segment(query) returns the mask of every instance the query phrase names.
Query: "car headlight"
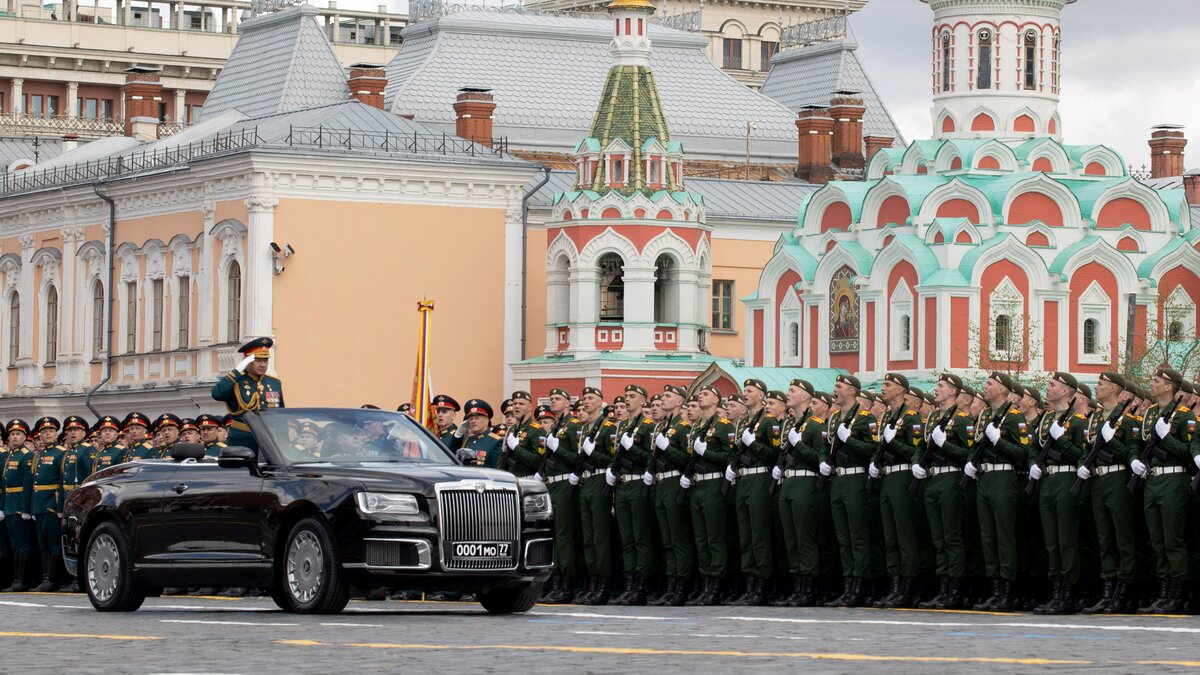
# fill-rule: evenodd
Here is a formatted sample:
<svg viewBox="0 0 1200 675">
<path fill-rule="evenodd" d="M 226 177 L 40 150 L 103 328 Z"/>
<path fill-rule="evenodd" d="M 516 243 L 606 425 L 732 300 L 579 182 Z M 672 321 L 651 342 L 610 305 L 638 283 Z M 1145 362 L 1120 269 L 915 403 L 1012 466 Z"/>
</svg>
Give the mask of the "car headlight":
<svg viewBox="0 0 1200 675">
<path fill-rule="evenodd" d="M 356 494 L 356 499 L 359 510 L 366 514 L 416 515 L 420 515 L 420 508 L 416 496 L 407 494 L 360 492 Z"/>
<path fill-rule="evenodd" d="M 551 499 L 549 493 L 541 492 L 542 493 L 528 494 L 523 497 L 523 508 L 524 516 L 527 521 L 547 519 L 551 517 L 553 513 Z"/>
</svg>

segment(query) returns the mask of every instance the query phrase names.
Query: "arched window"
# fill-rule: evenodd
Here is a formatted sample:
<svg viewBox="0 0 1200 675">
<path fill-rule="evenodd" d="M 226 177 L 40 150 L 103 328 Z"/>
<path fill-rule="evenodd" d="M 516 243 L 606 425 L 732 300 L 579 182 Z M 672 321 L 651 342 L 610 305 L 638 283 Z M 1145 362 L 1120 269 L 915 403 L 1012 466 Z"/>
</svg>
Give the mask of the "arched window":
<svg viewBox="0 0 1200 675">
<path fill-rule="evenodd" d="M 1001 314 L 996 316 L 993 334 L 993 347 L 996 352 L 1006 352 L 1010 350 L 1012 345 L 1012 340 L 1011 331 L 1012 329 L 1010 316 L 1006 314 Z"/>
<path fill-rule="evenodd" d="M 907 351 L 911 350 L 911 317 L 908 315 L 903 315 L 900 320 L 900 351 Z"/>
<path fill-rule="evenodd" d="M 1182 342 L 1184 339 L 1184 326 L 1182 321 L 1176 320 L 1170 323 L 1168 330 L 1168 341 L 1173 342 Z"/>
<path fill-rule="evenodd" d="M 660 324 L 671 324 L 678 323 L 678 279 L 677 266 L 674 259 L 668 255 L 663 254 L 657 257 L 655 264 L 654 301 L 654 320 Z"/>
<path fill-rule="evenodd" d="M 177 349 L 186 349 L 190 343 L 190 276 L 183 275 L 178 277 L 177 284 L 177 330 Z"/>
<path fill-rule="evenodd" d="M 942 91 L 947 92 L 951 90 L 952 82 L 952 62 L 951 37 L 948 32 L 942 35 L 941 45 L 942 61 Z"/>
<path fill-rule="evenodd" d="M 1086 319 L 1083 325 L 1083 353 L 1093 355 L 1097 354 L 1097 335 L 1099 323 L 1096 319 Z"/>
<path fill-rule="evenodd" d="M 126 294 L 126 336 L 125 351 L 128 355 L 135 352 L 136 348 L 137 324 L 137 310 L 138 306 L 137 293 L 137 286 L 136 282 L 130 281 L 125 284 Z"/>
<path fill-rule="evenodd" d="M 237 342 L 241 335 L 241 310 L 242 284 L 240 264 L 236 261 L 231 261 L 228 268 L 227 275 L 227 342 Z"/>
<path fill-rule="evenodd" d="M 1036 89 L 1037 79 L 1037 35 L 1035 31 L 1031 30 L 1025 33 L 1023 49 L 1023 85 L 1026 90 L 1032 90 Z"/>
<path fill-rule="evenodd" d="M 788 354 L 793 357 L 799 357 L 799 327 L 797 323 L 794 322 L 789 324 L 789 349 Z"/>
<path fill-rule="evenodd" d="M 47 289 L 46 299 L 45 332 L 45 363 L 49 365 L 56 363 L 58 332 L 58 294 L 56 288 L 52 286 Z"/>
<path fill-rule="evenodd" d="M 599 322 L 622 322 L 624 317 L 623 312 L 624 289 L 623 274 L 623 260 L 617 253 L 607 253 L 601 257 L 598 264 L 600 277 L 599 282 Z"/>
<path fill-rule="evenodd" d="M 152 345 L 151 350 L 157 352 L 163 350 L 163 325 L 165 312 L 164 303 L 164 279 L 155 279 L 151 281 L 152 301 L 152 334 L 151 341 Z"/>
<path fill-rule="evenodd" d="M 99 359 L 104 349 L 106 311 L 103 284 L 98 280 L 93 283 L 92 296 L 92 359 Z"/>
<path fill-rule="evenodd" d="M 9 331 L 9 365 L 15 365 L 20 353 L 20 302 L 19 293 L 13 292 L 10 298 Z"/>
<path fill-rule="evenodd" d="M 992 89 L 993 69 L 992 58 L 993 54 L 992 37 L 992 33 L 990 29 L 983 29 L 978 34 L 978 60 L 977 89 Z"/>
</svg>

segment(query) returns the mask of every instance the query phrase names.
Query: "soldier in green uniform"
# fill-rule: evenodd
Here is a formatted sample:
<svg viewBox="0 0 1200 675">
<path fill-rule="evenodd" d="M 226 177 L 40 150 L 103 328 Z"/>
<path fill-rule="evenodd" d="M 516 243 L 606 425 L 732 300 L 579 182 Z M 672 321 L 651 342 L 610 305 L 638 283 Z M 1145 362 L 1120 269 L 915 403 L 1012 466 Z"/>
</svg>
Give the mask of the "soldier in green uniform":
<svg viewBox="0 0 1200 675">
<path fill-rule="evenodd" d="M 786 414 L 786 397 L 782 392 L 770 391 L 762 380 L 752 379 L 744 380 L 742 396 L 747 406 L 747 416 L 738 427 L 733 461 L 725 467 L 724 476 L 732 491 L 739 542 L 741 572 L 746 578 L 746 592 L 731 604 L 756 607 L 765 603 L 767 586 L 774 572 L 774 546 L 773 537 L 777 508 L 770 492 L 771 483 L 770 470 L 777 463 L 780 451 L 783 419 Z"/>
<path fill-rule="evenodd" d="M 33 478 L 33 451 L 26 446 L 30 427 L 23 420 L 14 419 L 9 421 L 5 428 L 8 446 L 8 453 L 3 466 L 0 470 L 0 484 L 3 488 L 2 513 L 12 551 L 14 566 L 12 585 L 3 592 L 25 592 L 30 587 L 27 583 L 36 547 L 36 534 L 33 522 L 32 508 Z"/>
<path fill-rule="evenodd" d="M 779 482 L 779 506 L 782 534 L 794 583 L 792 594 L 774 604 L 780 606 L 807 607 L 815 604 L 816 578 L 820 573 L 821 548 L 819 542 L 822 512 L 821 495 L 816 488 L 820 448 L 827 443 L 826 422 L 832 401 L 828 394 L 815 391 L 812 384 L 804 380 L 797 379 L 791 381 L 787 395 L 790 413 L 784 427 L 782 446 L 783 461 L 772 469 L 772 479 Z"/>
<path fill-rule="evenodd" d="M 933 391 L 937 409 L 927 417 L 923 431 L 924 451 L 912 468 L 913 478 L 923 482 L 921 496 L 935 551 L 935 572 L 940 582 L 939 594 L 919 606 L 925 609 L 960 609 L 962 601 L 962 584 L 966 571 L 966 556 L 964 540 L 964 505 L 967 491 L 961 486 L 961 465 L 969 461 L 974 438 L 970 432 L 971 418 L 967 412 L 959 409 L 958 400 L 963 387 L 961 377 L 951 373 L 943 373 Z"/>
<path fill-rule="evenodd" d="M 109 414 L 100 418 L 95 425 L 97 440 L 95 446 L 95 452 L 91 465 L 89 475 L 123 462 L 126 451 L 125 446 L 117 442 L 121 424 L 118 419 Z"/>
<path fill-rule="evenodd" d="M 219 440 L 221 426 L 221 420 L 217 417 L 210 414 L 202 414 L 197 417 L 197 424 L 199 431 L 199 436 L 200 442 L 205 446 L 205 457 L 217 458 L 226 444 Z"/>
<path fill-rule="evenodd" d="M 570 489 L 569 481 L 579 460 L 579 445 L 582 440 L 583 422 L 571 412 L 569 392 L 557 388 L 550 391 L 550 408 L 557 415 L 554 425 L 545 432 L 544 449 L 535 478 L 545 481 L 550 493 L 555 516 L 555 542 L 556 548 L 555 569 L 559 577 L 556 592 L 546 597 L 548 603 L 569 603 L 575 600 L 573 585 L 579 556 L 576 535 L 580 528 L 579 501 L 577 492 Z"/>
<path fill-rule="evenodd" d="M 716 415 L 721 393 L 714 385 L 704 385 L 696 395 L 700 418 L 690 428 L 688 448 L 693 452 L 680 480 L 680 487 L 686 494 L 682 497 L 689 502 L 692 523 L 696 545 L 699 572 L 703 579 L 703 591 L 688 604 L 708 606 L 719 604 L 721 582 L 726 578 L 729 563 L 726 537 L 731 513 L 731 503 L 720 489 L 726 468 L 733 459 L 733 446 L 738 437 L 733 423 Z"/>
<path fill-rule="evenodd" d="M 665 385 L 659 404 L 662 419 L 654 428 L 654 447 L 649 465 L 643 477 L 643 484 L 651 487 L 651 497 L 664 557 L 664 570 L 667 577 L 667 589 L 656 605 L 682 606 L 687 599 L 688 587 L 695 570 L 695 554 L 690 512 L 687 504 L 679 501 L 680 477 L 689 460 L 688 439 L 691 423 L 683 411 L 686 398 L 685 389 L 675 385 Z"/>
<path fill-rule="evenodd" d="M 447 395 L 439 394 L 432 399 L 435 415 L 435 422 L 437 426 L 437 434 L 441 442 L 450 448 L 454 434 L 459 427 L 454 421 L 456 415 L 461 409 L 460 404 L 453 398 Z"/>
<path fill-rule="evenodd" d="M 1137 421 L 1122 404 L 1133 395 L 1127 391 L 1128 383 L 1120 373 L 1109 371 L 1101 374 L 1095 391 L 1102 409 L 1089 426 L 1088 443 L 1096 448 L 1094 466 L 1081 465 L 1076 472 L 1079 480 L 1090 481 L 1092 510 L 1096 528 L 1101 564 L 1101 577 L 1104 583 L 1102 597 L 1096 604 L 1084 609 L 1083 614 L 1112 613 L 1126 613 L 1129 587 L 1133 580 L 1136 563 L 1135 530 L 1135 507 L 1133 497 L 1126 485 L 1129 476 L 1126 465 L 1132 460 L 1133 440 Z"/>
<path fill-rule="evenodd" d="M 151 423 L 146 416 L 138 412 L 130 412 L 122 422 L 122 430 L 125 435 L 125 443 L 126 449 L 125 454 L 121 461 L 126 462 L 142 459 L 157 459 L 160 455 L 160 450 L 151 441 L 147 435 L 147 431 L 151 427 Z"/>
<path fill-rule="evenodd" d="M 72 415 L 67 417 L 63 420 L 63 441 L 64 453 L 61 461 L 62 481 L 62 489 L 60 495 L 60 504 L 64 504 L 67 497 L 73 489 L 82 483 L 88 474 L 83 471 L 91 466 L 89 456 L 96 451 L 85 439 L 89 427 L 85 419 L 79 416 Z"/>
<path fill-rule="evenodd" d="M 909 488 L 912 478 L 911 465 L 922 438 L 922 424 L 919 413 L 908 406 L 909 382 L 903 374 L 889 372 L 884 378 L 882 398 L 887 407 L 879 421 L 880 441 L 874 457 L 868 468 L 868 476 L 878 484 L 887 570 L 891 580 L 891 593 L 875 603 L 882 608 L 910 607 L 913 601 L 915 579 L 918 569 L 918 549 L 915 525 L 917 512 Z"/>
<path fill-rule="evenodd" d="M 58 589 L 59 583 L 58 567 L 61 556 L 61 510 L 60 495 L 63 481 L 62 460 L 65 450 L 57 441 L 61 424 L 56 418 L 47 416 L 36 420 L 33 430 L 41 441 L 42 449 L 35 452 L 31 461 L 32 489 L 30 512 L 33 516 L 40 556 L 41 583 L 32 590 L 36 592 L 52 592 Z"/>
<path fill-rule="evenodd" d="M 169 458 L 174 445 L 178 442 L 181 430 L 181 421 L 179 417 L 171 413 L 164 413 L 154 420 L 153 426 L 159 458 Z"/>
<path fill-rule="evenodd" d="M 1080 395 L 1078 381 L 1070 373 L 1056 372 L 1047 386 L 1045 398 L 1054 408 L 1043 418 L 1037 434 L 1039 448 L 1049 444 L 1045 467 L 1039 466 L 1030 456 L 1029 479 L 1039 483 L 1038 506 L 1048 558 L 1048 572 L 1054 587 L 1051 599 L 1034 610 L 1036 614 L 1057 615 L 1075 613 L 1076 609 L 1072 594 L 1074 585 L 1079 579 L 1081 563 L 1079 537 L 1081 499 L 1071 494 L 1070 489 L 1085 452 L 1087 417 L 1075 411 L 1075 398 Z"/>
<path fill-rule="evenodd" d="M 993 593 L 989 598 L 972 606 L 975 611 L 1012 611 L 1012 584 L 1017 574 L 1017 514 L 1023 487 L 1018 485 L 1016 467 L 1027 465 L 1029 460 L 1029 439 L 1025 419 L 1012 404 L 1014 382 L 1006 373 L 993 372 L 984 385 L 982 394 L 989 407 L 980 412 L 975 428 L 976 438 L 975 454 L 964 466 L 964 471 L 969 478 L 977 481 L 977 510 L 986 574 L 993 584 Z"/>
<path fill-rule="evenodd" d="M 275 342 L 267 336 L 246 342 L 238 351 L 246 357 L 213 386 L 211 393 L 213 399 L 224 403 L 229 411 L 228 436 L 223 441 L 230 445 L 248 447 L 257 451 L 257 445 L 247 423 L 241 418 L 248 412 L 285 407 L 281 381 L 267 374 L 271 349 Z"/>
<path fill-rule="evenodd" d="M 469 459 L 470 463 L 487 468 L 497 468 L 500 463 L 503 445 L 503 436 L 493 432 L 491 425 L 493 410 L 489 404 L 479 399 L 469 399 L 464 406 L 464 424 L 457 427 L 451 434 L 450 449 L 459 452 L 459 457 L 465 461 Z"/>
<path fill-rule="evenodd" d="M 1193 463 L 1200 468 L 1200 450 L 1197 446 L 1196 418 L 1191 408 L 1174 400 L 1181 396 L 1182 374 L 1171 368 L 1159 368 L 1151 380 L 1150 394 L 1154 401 L 1146 412 L 1140 434 L 1145 443 L 1158 438 L 1148 463 L 1137 457 L 1131 463 L 1131 470 L 1145 480 L 1144 511 L 1155 560 L 1156 572 L 1160 586 L 1158 598 L 1153 602 L 1138 609 L 1138 614 L 1168 614 L 1181 612 L 1184 602 L 1184 588 L 1188 573 L 1188 553 L 1186 535 L 1189 492 L 1188 464 Z"/>
<path fill-rule="evenodd" d="M 818 472 L 831 479 L 830 502 L 843 573 L 843 594 L 826 606 L 855 607 L 862 604 L 871 567 L 871 518 L 866 491 L 867 467 L 876 448 L 874 437 L 875 420 L 857 400 L 862 390 L 860 381 L 852 375 L 837 375 L 834 396 L 837 411 L 832 414 L 828 424 L 830 444 L 818 448 Z"/>
<path fill-rule="evenodd" d="M 513 423 L 508 429 L 505 439 L 505 444 L 499 468 L 511 472 L 520 477 L 532 476 L 538 471 L 546 451 L 544 443 L 547 430 L 532 414 L 533 407 L 531 394 L 524 391 L 513 392 L 510 402 L 513 416 Z"/>
<path fill-rule="evenodd" d="M 617 425 L 618 446 L 613 463 L 605 472 L 606 482 L 615 494 L 615 512 L 620 536 L 623 567 L 627 577 L 625 583 L 626 592 L 613 602 L 619 605 L 644 605 L 647 600 L 647 583 L 654 566 L 653 507 L 643 487 L 642 478 L 649 464 L 654 438 L 655 423 L 649 416 L 646 407 L 648 391 L 640 385 L 630 384 L 625 387 L 624 400 L 626 419 Z"/>
<path fill-rule="evenodd" d="M 616 442 L 617 426 L 603 414 L 604 398 L 600 389 L 585 387 L 580 399 L 588 420 L 583 428 L 579 448 L 581 458 L 568 478 L 568 483 L 579 493 L 579 510 L 582 529 L 584 559 L 589 575 L 589 592 L 579 601 L 590 605 L 605 605 L 609 600 L 608 582 L 611 575 L 612 554 L 611 547 L 611 522 L 612 500 L 605 490 L 606 480 L 605 471 L 612 462 Z"/>
<path fill-rule="evenodd" d="M 180 421 L 180 428 L 179 443 L 200 444 L 199 428 L 195 419 L 191 418 L 182 418 Z"/>
</svg>

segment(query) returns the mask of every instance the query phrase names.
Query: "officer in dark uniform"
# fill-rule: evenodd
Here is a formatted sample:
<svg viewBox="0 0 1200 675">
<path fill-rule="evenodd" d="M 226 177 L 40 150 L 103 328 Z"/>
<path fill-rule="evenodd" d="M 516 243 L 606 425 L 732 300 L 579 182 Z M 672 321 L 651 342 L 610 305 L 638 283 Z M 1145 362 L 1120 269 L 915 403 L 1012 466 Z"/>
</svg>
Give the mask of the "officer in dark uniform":
<svg viewBox="0 0 1200 675">
<path fill-rule="evenodd" d="M 62 485 L 62 460 L 65 450 L 57 441 L 61 424 L 56 418 L 47 416 L 36 420 L 33 431 L 41 440 L 44 449 L 35 452 L 31 461 L 32 489 L 30 513 L 34 516 L 34 520 L 40 557 L 41 583 L 32 590 L 36 592 L 52 592 L 58 589 L 58 562 L 61 558 L 61 520 L 60 492 Z"/>
<path fill-rule="evenodd" d="M 267 374 L 271 349 L 275 342 L 267 336 L 245 343 L 238 351 L 246 357 L 213 386 L 211 393 L 213 399 L 224 403 L 229 411 L 228 436 L 225 440 L 229 445 L 242 446 L 257 450 L 257 446 L 249 427 L 242 417 L 248 412 L 285 407 L 281 381 Z"/>
<path fill-rule="evenodd" d="M 146 416 L 138 412 L 131 412 L 124 419 L 122 423 L 122 431 L 125 436 L 125 454 L 121 461 L 126 462 L 142 459 L 155 459 L 159 457 L 159 449 L 147 438 L 147 432 L 152 424 Z"/>
<path fill-rule="evenodd" d="M 72 490 L 86 479 L 88 474 L 83 472 L 90 467 L 90 454 L 93 458 L 95 449 L 85 440 L 89 427 L 85 419 L 79 416 L 72 415 L 65 418 L 63 422 L 63 446 L 65 451 L 62 460 L 62 489 L 60 495 L 60 504 L 64 504 L 67 497 Z"/>
<path fill-rule="evenodd" d="M 615 511 L 621 543 L 623 565 L 626 573 L 626 592 L 615 600 L 616 605 L 642 605 L 646 603 L 647 582 L 654 565 L 653 507 L 641 480 L 648 467 L 653 445 L 655 424 L 648 414 L 646 406 L 648 391 L 640 385 L 630 384 L 625 387 L 624 399 L 627 418 L 617 425 L 618 447 L 615 454 L 620 457 L 606 472 L 606 480 L 615 496 Z"/>
<path fill-rule="evenodd" d="M 772 470 L 772 479 L 779 483 L 778 498 L 783 537 L 794 584 L 792 594 L 773 604 L 777 606 L 806 607 L 815 604 L 816 579 L 820 572 L 822 553 L 819 538 L 822 516 L 822 497 L 816 490 L 818 449 L 827 443 L 826 424 L 832 399 L 828 394 L 816 391 L 810 381 L 793 379 L 786 394 L 790 411 L 782 432 L 781 450 L 784 459 Z"/>
<path fill-rule="evenodd" d="M 316 425 L 310 422 L 304 422 L 299 425 L 295 446 L 296 449 L 314 457 L 319 457 L 320 443 L 322 435 L 320 428 Z"/>
<path fill-rule="evenodd" d="M 742 396 L 747 405 L 747 418 L 738 427 L 733 461 L 725 469 L 724 480 L 729 482 L 736 518 L 740 555 L 740 568 L 746 579 L 746 591 L 731 604 L 746 606 L 764 605 L 768 585 L 774 573 L 774 524 L 778 517 L 777 505 L 770 492 L 770 470 L 777 463 L 780 450 L 783 418 L 786 414 L 786 395 L 777 391 L 768 391 L 766 384 L 760 379 L 746 379 L 743 384 Z"/>
<path fill-rule="evenodd" d="M 690 604 L 701 606 L 712 606 L 720 603 L 721 586 L 727 575 L 729 563 L 727 538 L 732 512 L 732 503 L 720 489 L 725 477 L 725 469 L 732 463 L 737 434 L 735 426 L 727 419 L 718 416 L 717 407 L 721 400 L 721 392 L 713 385 L 703 385 L 696 396 L 699 409 L 698 421 L 691 426 L 688 437 L 691 456 L 679 483 L 689 504 L 698 557 L 699 571 L 703 579 L 703 591 Z"/>
<path fill-rule="evenodd" d="M 668 584 L 667 590 L 655 605 L 682 606 L 687 599 L 688 586 L 695 571 L 695 553 L 690 514 L 687 503 L 679 503 L 680 475 L 688 464 L 690 453 L 688 442 L 691 422 L 685 415 L 683 408 L 686 398 L 686 391 L 678 385 L 665 385 L 659 402 L 662 418 L 654 427 L 654 447 L 647 470 L 642 479 L 644 485 L 649 486 L 660 538 Z"/>
<path fill-rule="evenodd" d="M 206 457 L 214 458 L 218 457 L 222 448 L 227 445 L 219 440 L 220 432 L 222 425 L 220 418 L 209 414 L 202 414 L 197 417 L 197 425 L 199 429 L 200 442 L 204 445 Z"/>
<path fill-rule="evenodd" d="M 578 447 L 580 456 L 568 477 L 568 485 L 578 491 L 578 505 L 583 538 L 583 552 L 590 579 L 590 592 L 577 602 L 590 605 L 606 605 L 609 598 L 608 584 L 612 568 L 611 527 L 612 500 L 605 493 L 606 478 L 605 471 L 613 460 L 617 431 L 616 423 L 607 418 L 602 390 L 585 386 L 580 399 L 589 421 L 582 427 Z"/>
<path fill-rule="evenodd" d="M 97 421 L 95 427 L 97 440 L 94 446 L 96 451 L 91 464 L 89 475 L 123 462 L 126 451 L 125 446 L 117 442 L 122 423 L 116 418 L 110 415 L 105 415 Z"/>
<path fill-rule="evenodd" d="M 461 410 L 460 404 L 449 395 L 439 394 L 432 399 L 439 439 L 445 446 L 450 447 L 453 435 L 458 427 L 454 422 L 455 415 Z"/>
<path fill-rule="evenodd" d="M 189 418 L 184 418 L 180 420 L 180 432 L 178 441 L 181 443 L 196 444 L 200 443 L 199 429 L 196 420 Z"/>
<path fill-rule="evenodd" d="M 491 427 L 492 409 L 488 403 L 479 399 L 470 399 L 464 405 L 464 423 L 456 428 L 450 435 L 451 442 L 448 447 L 452 450 L 457 451 L 461 460 L 486 468 L 498 468 L 503 450 L 503 436 L 494 432 Z"/>
<path fill-rule="evenodd" d="M 882 398 L 888 407 L 881 417 L 879 425 L 879 443 L 873 459 L 868 468 L 869 475 L 877 483 L 888 574 L 891 578 L 891 593 L 877 602 L 879 606 L 885 608 L 909 607 L 914 599 L 914 585 L 918 567 L 917 509 L 908 488 L 912 480 L 911 466 L 922 443 L 922 423 L 919 413 L 908 404 L 917 402 L 909 393 L 908 378 L 899 373 L 887 373 L 884 379 Z"/>
<path fill-rule="evenodd" d="M 169 458 L 173 447 L 179 440 L 181 425 L 181 421 L 179 417 L 171 413 L 163 413 L 152 423 L 159 453 L 158 458 Z"/>
<path fill-rule="evenodd" d="M 32 494 L 33 452 L 26 446 L 30 427 L 22 419 L 12 419 L 6 426 L 8 453 L 3 466 L 0 470 L 0 485 L 3 489 L 2 511 L 14 562 L 12 585 L 3 592 L 25 592 L 29 587 L 27 581 L 36 545 L 36 535 L 31 512 L 32 504 Z"/>
<path fill-rule="evenodd" d="M 533 476 L 540 467 L 546 451 L 544 443 L 547 432 L 541 423 L 534 419 L 532 398 L 528 391 L 516 391 L 511 397 L 514 419 L 515 423 L 508 431 L 505 437 L 505 444 L 499 468 L 513 473 L 519 477 Z"/>
<path fill-rule="evenodd" d="M 861 605 L 867 592 L 866 585 L 871 566 L 871 517 L 866 489 L 867 469 L 876 448 L 875 435 L 877 422 L 859 400 L 862 389 L 859 379 L 850 375 L 837 375 L 834 394 L 837 411 L 831 415 L 828 427 L 830 445 L 820 448 L 818 472 L 831 481 L 830 500 L 836 537 L 841 555 L 843 578 L 843 594 L 826 606 L 853 607 Z"/>
<path fill-rule="evenodd" d="M 556 420 L 556 416 L 548 405 L 540 405 L 535 408 L 533 417 L 535 421 L 544 427 L 551 428 Z"/>
</svg>

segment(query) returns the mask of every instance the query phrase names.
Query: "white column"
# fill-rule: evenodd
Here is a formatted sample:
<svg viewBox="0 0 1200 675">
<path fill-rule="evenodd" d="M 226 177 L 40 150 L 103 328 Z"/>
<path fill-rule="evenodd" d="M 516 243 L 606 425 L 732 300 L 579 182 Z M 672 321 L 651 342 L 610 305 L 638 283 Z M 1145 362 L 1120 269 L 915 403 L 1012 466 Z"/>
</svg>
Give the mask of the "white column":
<svg viewBox="0 0 1200 675">
<path fill-rule="evenodd" d="M 40 368 L 34 359 L 35 349 L 33 342 L 34 308 L 38 302 L 34 279 L 35 271 L 32 261 L 35 239 L 31 234 L 19 237 L 21 264 L 18 286 L 20 297 L 20 313 L 19 347 L 16 364 L 18 368 L 17 388 L 37 386 L 41 385 Z"/>
<path fill-rule="evenodd" d="M 61 281 L 59 285 L 59 327 L 56 377 L 58 384 L 74 384 L 78 375 L 77 368 L 79 360 L 76 330 L 78 323 L 77 309 L 80 305 L 78 298 L 79 290 L 77 286 L 77 253 L 83 234 L 79 228 L 67 228 L 60 231 L 63 243 L 62 250 Z"/>
<path fill-rule="evenodd" d="M 595 329 L 598 318 L 599 270 L 594 267 L 574 268 L 570 271 L 571 291 L 570 331 L 571 335 L 571 351 L 578 353 L 595 351 Z"/>
<path fill-rule="evenodd" d="M 186 90 L 182 89 L 178 89 L 174 91 L 174 122 L 179 123 L 183 123 L 187 121 L 186 116 Z"/>
<path fill-rule="evenodd" d="M 244 201 L 248 210 L 247 236 L 245 256 L 247 271 L 245 280 L 246 316 L 243 325 L 243 334 L 250 338 L 272 336 L 273 264 L 270 245 L 274 237 L 274 209 L 278 202 L 276 198 L 263 195 L 252 195 Z"/>
<path fill-rule="evenodd" d="M 624 290 L 623 351 L 632 351 L 651 352 L 655 350 L 653 335 L 655 326 L 654 303 L 655 268 L 651 266 L 644 266 L 625 265 L 623 272 Z"/>
<path fill-rule="evenodd" d="M 19 113 L 24 112 L 23 91 L 23 78 L 11 78 L 11 102 L 9 108 L 10 112 Z"/>
<path fill-rule="evenodd" d="M 697 330 L 703 329 L 703 323 L 698 313 L 699 309 L 698 300 L 700 293 L 698 278 L 699 274 L 692 270 L 678 270 L 678 299 L 679 315 L 677 319 L 677 349 L 682 352 L 694 352 L 698 350 Z"/>
<path fill-rule="evenodd" d="M 74 81 L 68 81 L 66 84 L 66 113 L 68 117 L 78 117 L 81 113 L 78 100 L 78 89 L 79 83 Z"/>
<path fill-rule="evenodd" d="M 558 349 L 558 325 L 564 325 L 570 322 L 569 310 L 571 302 L 569 272 L 565 270 L 555 270 L 547 272 L 546 282 L 547 290 L 546 299 L 547 305 L 546 344 L 544 354 L 554 354 Z"/>
<path fill-rule="evenodd" d="M 513 375 L 511 365 L 521 360 L 521 337 L 523 329 L 521 305 L 526 292 L 521 275 L 522 263 L 522 211 L 519 199 L 514 194 L 514 202 L 505 211 L 504 252 L 504 303 L 503 352 L 504 356 L 503 373 L 503 391 L 512 391 Z"/>
<path fill-rule="evenodd" d="M 215 208 L 211 205 L 206 205 L 203 210 L 203 230 L 200 242 L 200 263 L 196 282 L 198 291 L 197 296 L 197 345 L 202 348 L 210 346 L 214 340 L 213 324 L 215 295 L 214 281 L 215 275 L 213 255 L 215 240 L 211 232 L 214 225 Z"/>
</svg>

